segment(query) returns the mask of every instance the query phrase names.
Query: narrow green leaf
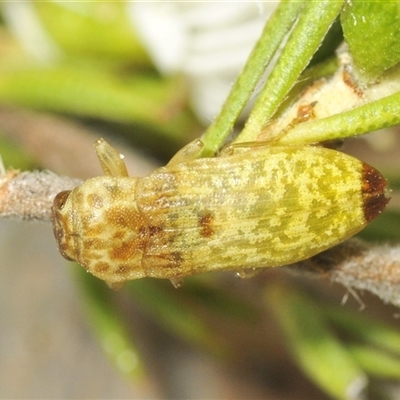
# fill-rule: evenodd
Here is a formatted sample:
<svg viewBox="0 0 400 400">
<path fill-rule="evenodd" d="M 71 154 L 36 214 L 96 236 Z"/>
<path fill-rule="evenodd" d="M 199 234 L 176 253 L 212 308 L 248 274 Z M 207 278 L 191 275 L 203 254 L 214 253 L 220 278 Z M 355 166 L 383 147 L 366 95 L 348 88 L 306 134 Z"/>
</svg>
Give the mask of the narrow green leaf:
<svg viewBox="0 0 400 400">
<path fill-rule="evenodd" d="M 112 302 L 112 298 L 113 292 L 101 281 L 96 279 L 90 275 L 81 267 L 76 266 L 75 270 L 79 277 L 79 283 L 81 284 L 84 297 L 83 303 L 88 322 L 92 325 L 94 331 L 103 349 L 117 368 L 122 374 L 126 375 L 136 382 L 144 378 L 144 370 L 140 359 L 140 355 L 123 323 L 119 317 L 116 309 Z"/>
<path fill-rule="evenodd" d="M 204 134 L 202 138 L 204 145 L 202 152 L 202 156 L 210 156 L 215 154 L 222 146 L 233 128 L 234 124 L 250 97 L 258 82 L 286 34 L 294 22 L 300 9 L 303 5 L 303 1 L 282 1 L 267 23 L 260 38 L 250 56 L 243 70 L 238 77 L 230 93 L 219 114 Z"/>
<path fill-rule="evenodd" d="M 344 40 L 343 33 L 339 18 L 337 18 L 327 33 L 321 45 L 313 56 L 307 69 L 311 66 L 313 66 L 319 63 L 324 62 L 327 58 L 335 57 L 337 48 Z"/>
<path fill-rule="evenodd" d="M 93 57 L 108 58 L 114 60 L 126 61 L 149 65 L 150 61 L 138 37 L 135 33 L 134 28 L 128 19 L 128 15 L 125 2 L 46 2 L 33 2 L 40 24 L 53 40 L 65 51 L 67 56 L 77 56 L 86 58 Z"/>
<path fill-rule="evenodd" d="M 50 69 L 38 68 L 21 69 L 12 71 L 0 71 L 0 102 L 8 104 L 19 105 L 39 109 L 74 114 L 78 116 L 97 118 L 118 122 L 142 124 L 152 129 L 156 129 L 169 140 L 174 140 L 181 144 L 186 143 L 190 138 L 190 133 L 199 129 L 197 122 L 184 107 L 178 108 L 179 93 L 182 89 L 180 82 L 175 80 L 163 79 L 150 74 L 137 74 L 125 79 L 119 78 L 106 71 L 96 69 L 92 64 L 89 68 L 81 65 L 64 66 Z"/>
<path fill-rule="evenodd" d="M 200 346 L 218 355 L 226 354 L 226 346 L 222 338 L 217 337 L 213 330 L 209 327 L 201 316 L 196 314 L 195 309 L 197 308 L 191 306 L 189 297 L 186 302 L 182 298 L 182 293 L 178 293 L 169 281 L 158 281 L 149 279 L 143 280 L 130 282 L 128 288 L 127 292 L 133 301 L 146 311 L 148 315 L 152 316 L 155 321 L 169 331 L 187 341 Z"/>
<path fill-rule="evenodd" d="M 366 342 L 400 355 L 400 332 L 395 328 L 368 318 L 359 313 L 350 313 L 344 309 L 336 307 L 324 306 L 325 315 L 329 320 L 334 322 L 344 330 L 351 334 L 359 340 Z"/>
<path fill-rule="evenodd" d="M 363 372 L 354 361 L 351 355 L 343 345 L 332 334 L 328 328 L 320 312 L 319 308 L 303 295 L 298 292 L 292 287 L 275 285 L 275 287 L 269 287 L 265 295 L 268 305 L 274 312 L 283 332 L 287 339 L 292 353 L 300 368 L 318 385 L 327 393 L 337 399 L 343 399 L 358 398 L 366 383 L 366 378 Z"/>
<path fill-rule="evenodd" d="M 217 281 L 209 281 L 207 275 L 199 276 L 185 280 L 184 291 L 190 298 L 192 300 L 198 301 L 202 307 L 208 308 L 212 313 L 222 317 L 232 319 L 246 323 L 250 325 L 258 324 L 261 317 L 260 310 L 253 305 L 248 303 L 245 299 L 239 298 L 228 290 L 221 288 Z"/>
<path fill-rule="evenodd" d="M 348 347 L 349 351 L 360 366 L 367 373 L 380 378 L 400 380 L 400 359 L 394 357 L 386 353 L 370 347 L 353 345 Z"/>
<path fill-rule="evenodd" d="M 351 110 L 328 117 L 299 124 L 295 126 L 276 142 L 283 145 L 291 145 L 317 143 L 329 140 L 341 139 L 358 135 L 384 128 L 400 124 L 400 92 L 399 92 L 375 101 L 371 102 Z"/>
<path fill-rule="evenodd" d="M 400 3 L 397 1 L 375 1 L 353 0 L 347 3 L 341 15 L 341 19 L 344 35 L 350 49 L 355 65 L 363 72 L 367 75 L 374 77 L 400 62 Z"/>
<path fill-rule="evenodd" d="M 244 129 L 236 139 L 235 142 L 247 142 L 255 141 L 258 135 L 273 115 L 285 97 L 309 62 L 321 43 L 330 27 L 335 20 L 342 7 L 343 1 L 329 0 L 308 2 L 300 15 L 296 25 L 293 30 L 273 70 L 269 76 L 265 85 L 249 117 Z"/>
</svg>

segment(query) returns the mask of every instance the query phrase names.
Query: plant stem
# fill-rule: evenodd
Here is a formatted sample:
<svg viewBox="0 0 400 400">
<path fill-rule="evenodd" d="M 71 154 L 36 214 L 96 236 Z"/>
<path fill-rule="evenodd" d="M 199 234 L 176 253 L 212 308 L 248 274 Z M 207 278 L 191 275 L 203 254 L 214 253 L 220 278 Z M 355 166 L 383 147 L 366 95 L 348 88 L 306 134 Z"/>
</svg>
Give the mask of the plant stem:
<svg viewBox="0 0 400 400">
<path fill-rule="evenodd" d="M 308 63 L 318 48 L 328 30 L 340 11 L 343 5 L 343 1 L 329 0 L 319 1 L 307 2 L 306 6 L 300 15 L 298 21 L 289 38 L 275 67 L 271 73 L 250 115 L 245 127 L 241 133 L 234 142 L 244 142 L 255 141 L 259 133 L 265 126 L 268 121 L 273 115 Z"/>
<path fill-rule="evenodd" d="M 304 5 L 302 1 L 282 1 L 267 23 L 258 42 L 252 52 L 245 66 L 234 85 L 218 116 L 203 135 L 202 140 L 204 144 L 201 156 L 211 156 L 218 152 L 225 140 L 232 130 L 235 122 L 246 104 L 264 71 L 286 34 L 293 24 L 301 8 Z"/>
</svg>

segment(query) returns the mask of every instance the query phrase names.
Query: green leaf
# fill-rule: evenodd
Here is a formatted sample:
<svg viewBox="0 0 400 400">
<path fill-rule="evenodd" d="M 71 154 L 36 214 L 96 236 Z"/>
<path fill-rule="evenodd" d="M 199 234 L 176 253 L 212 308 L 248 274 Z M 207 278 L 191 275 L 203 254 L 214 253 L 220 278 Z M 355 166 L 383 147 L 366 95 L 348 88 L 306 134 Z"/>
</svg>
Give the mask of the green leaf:
<svg viewBox="0 0 400 400">
<path fill-rule="evenodd" d="M 363 369 L 363 370 L 372 375 L 382 378 L 400 380 L 400 359 L 394 357 L 382 351 L 366 346 L 360 346 L 354 345 L 349 347 L 350 352 L 358 363 Z"/>
<path fill-rule="evenodd" d="M 170 282 L 151 279 L 144 279 L 142 280 L 129 282 L 127 293 L 135 304 L 142 308 L 154 321 L 168 331 L 189 342 L 200 346 L 219 356 L 227 353 L 226 344 L 223 339 L 217 336 L 213 330 L 196 311 L 192 304 L 193 300 L 190 297 L 182 298 L 186 292 L 176 290 Z"/>
<path fill-rule="evenodd" d="M 185 107 L 184 96 L 184 89 L 181 82 L 177 79 L 162 79 L 150 73 L 137 73 L 128 77 L 120 77 L 93 65 L 65 65 L 49 69 L 35 67 L 31 68 L 20 67 L 13 70 L 0 70 L 0 102 L 4 104 L 18 105 L 35 109 L 67 113 L 77 116 L 101 119 L 121 123 L 132 123 L 144 126 L 155 131 L 167 141 L 182 145 L 190 139 L 199 129 L 198 123 Z"/>
<path fill-rule="evenodd" d="M 135 343 L 131 340 L 129 332 L 118 315 L 116 307 L 113 303 L 112 298 L 115 293 L 112 291 L 101 281 L 88 274 L 84 269 L 79 266 L 74 269 L 79 278 L 79 282 L 82 288 L 84 299 L 82 303 L 88 320 L 92 327 L 103 349 L 120 372 L 129 377 L 135 382 L 141 381 L 144 376 L 144 370 L 141 361 L 140 354 L 135 347 Z"/>
<path fill-rule="evenodd" d="M 221 318 L 227 318 L 246 323 L 250 325 L 258 324 L 261 317 L 259 310 L 242 298 L 239 298 L 228 290 L 224 290 L 219 286 L 218 281 L 213 281 L 206 275 L 191 278 L 186 280 L 184 284 L 184 290 L 191 300 L 197 301 L 201 306 L 209 309 L 214 314 Z"/>
<path fill-rule="evenodd" d="M 400 91 L 393 94 L 346 111 L 339 114 L 332 115 L 325 118 L 305 122 L 297 125 L 276 142 L 282 145 L 287 145 L 308 144 L 331 140 L 342 139 L 362 134 L 384 128 L 400 124 Z"/>
<path fill-rule="evenodd" d="M 67 56 L 77 56 L 86 58 L 93 57 L 99 57 L 111 59 L 115 61 L 132 61 L 136 64 L 149 65 L 149 59 L 132 25 L 129 21 L 125 2 L 46 2 L 33 2 L 39 20 L 43 28 L 65 52 Z"/>
<path fill-rule="evenodd" d="M 312 303 L 309 299 L 292 287 L 275 285 L 274 287 L 269 287 L 266 293 L 266 298 L 269 307 L 273 309 L 282 330 L 288 341 L 292 353 L 300 368 L 317 384 L 326 392 L 337 399 L 357 398 L 366 383 L 365 375 L 353 359 L 350 353 L 330 331 L 317 305 Z"/>
<path fill-rule="evenodd" d="M 393 327 L 368 318 L 359 313 L 350 313 L 344 309 L 325 305 L 324 309 L 326 317 L 344 330 L 358 339 L 400 355 L 400 333 L 397 329 Z"/>
<path fill-rule="evenodd" d="M 343 33 L 339 18 L 332 24 L 332 25 L 320 46 L 314 55 L 307 68 L 307 69 L 311 66 L 313 66 L 324 61 L 329 58 L 335 56 L 335 53 L 338 47 L 343 41 Z"/>
<path fill-rule="evenodd" d="M 14 168 L 23 170 L 37 168 L 37 163 L 30 154 L 15 143 L 11 140 L 4 136 L 2 136 L 0 131 L 0 152 L 1 160 L 7 168 Z"/>
<path fill-rule="evenodd" d="M 267 22 L 261 36 L 250 55 L 246 64 L 237 79 L 219 114 L 204 134 L 202 138 L 204 145 L 202 152 L 202 156 L 209 156 L 218 152 L 233 129 L 234 124 L 250 97 L 258 82 L 286 34 L 292 26 L 300 10 L 303 6 L 303 2 L 282 1 L 275 12 Z"/>
<path fill-rule="evenodd" d="M 307 65 L 321 44 L 326 34 L 341 10 L 343 1 L 325 0 L 306 2 L 306 5 L 300 14 L 297 23 L 287 41 L 275 66 L 267 80 L 246 123 L 245 127 L 240 134 L 235 140 L 235 142 L 247 142 L 256 140 L 259 134 L 276 111 Z"/>
<path fill-rule="evenodd" d="M 355 65 L 368 76 L 377 76 L 400 61 L 400 3 L 397 1 L 375 1 L 353 0 L 347 3 L 341 15 L 341 19 L 344 35 L 349 47 L 354 60 Z"/>
</svg>

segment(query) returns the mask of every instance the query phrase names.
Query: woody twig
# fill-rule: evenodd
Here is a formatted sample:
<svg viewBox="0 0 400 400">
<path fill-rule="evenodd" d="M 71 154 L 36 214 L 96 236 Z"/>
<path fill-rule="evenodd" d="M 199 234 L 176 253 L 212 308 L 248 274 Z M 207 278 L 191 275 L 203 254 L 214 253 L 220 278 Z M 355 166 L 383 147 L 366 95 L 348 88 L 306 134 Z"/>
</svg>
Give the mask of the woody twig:
<svg viewBox="0 0 400 400">
<path fill-rule="evenodd" d="M 379 245 L 369 243 L 353 238 L 343 243 L 302 262 L 293 265 L 289 267 L 292 271 L 317 277 L 327 278 L 350 289 L 366 290 L 378 296 L 385 302 L 400 306 L 400 245 Z M 62 190 L 70 190 L 82 181 L 59 176 L 48 171 L 40 172 L 20 172 L 11 169 L 0 176 L 0 213 L 2 217 L 16 218 L 22 220 L 50 221 L 52 203 L 55 195 Z"/>
</svg>

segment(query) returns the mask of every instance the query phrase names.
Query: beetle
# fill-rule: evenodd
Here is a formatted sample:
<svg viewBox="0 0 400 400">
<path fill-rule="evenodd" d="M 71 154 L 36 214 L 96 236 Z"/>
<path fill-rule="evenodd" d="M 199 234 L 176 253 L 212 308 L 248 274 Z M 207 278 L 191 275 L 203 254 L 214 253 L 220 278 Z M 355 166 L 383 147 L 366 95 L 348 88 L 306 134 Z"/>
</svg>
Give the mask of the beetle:
<svg viewBox="0 0 400 400">
<path fill-rule="evenodd" d="M 383 210 L 389 200 L 386 195 L 387 181 L 375 168 L 353 157 L 339 151 L 317 146 L 273 146 L 260 142 L 227 147 L 219 156 L 212 158 L 195 158 L 202 144 L 198 140 L 182 151 L 165 166 L 142 178 L 129 177 L 123 160 L 119 153 L 101 138 L 95 145 L 98 157 L 106 175 L 90 179 L 72 190 L 59 193 L 55 198 L 52 210 L 53 228 L 60 252 L 66 259 L 77 261 L 89 272 L 114 286 L 130 280 L 144 277 L 167 278 L 173 281 L 192 275 L 211 271 L 255 269 L 287 265 L 306 259 L 343 241 L 362 229 Z"/>
</svg>

